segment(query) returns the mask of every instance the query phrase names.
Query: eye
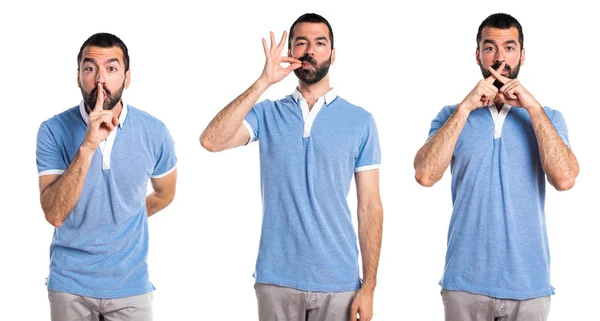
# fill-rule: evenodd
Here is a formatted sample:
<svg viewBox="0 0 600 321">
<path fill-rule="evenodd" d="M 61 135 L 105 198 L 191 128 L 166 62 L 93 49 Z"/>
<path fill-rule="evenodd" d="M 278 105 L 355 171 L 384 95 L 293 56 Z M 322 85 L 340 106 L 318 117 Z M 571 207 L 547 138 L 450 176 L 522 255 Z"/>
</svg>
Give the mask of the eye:
<svg viewBox="0 0 600 321">
<path fill-rule="evenodd" d="M 513 51 L 516 49 L 514 47 L 510 46 L 509 46 L 505 49 L 508 51 Z"/>
<path fill-rule="evenodd" d="M 320 46 L 324 46 L 327 44 L 324 42 L 317 42 L 317 45 Z"/>
<path fill-rule="evenodd" d="M 297 41 L 296 46 L 301 46 L 306 45 L 306 42 L 298 42 Z"/>
<path fill-rule="evenodd" d="M 94 70 L 96 69 L 92 66 L 88 66 L 84 68 L 84 72 L 88 73 L 96 71 Z"/>
<path fill-rule="evenodd" d="M 484 51 L 487 52 L 491 52 L 495 50 L 495 48 L 491 46 L 487 46 L 489 47 L 484 47 Z"/>
<path fill-rule="evenodd" d="M 117 71 L 117 68 L 113 66 L 109 66 L 111 67 L 108 67 L 108 71 L 110 72 L 114 72 Z"/>
</svg>

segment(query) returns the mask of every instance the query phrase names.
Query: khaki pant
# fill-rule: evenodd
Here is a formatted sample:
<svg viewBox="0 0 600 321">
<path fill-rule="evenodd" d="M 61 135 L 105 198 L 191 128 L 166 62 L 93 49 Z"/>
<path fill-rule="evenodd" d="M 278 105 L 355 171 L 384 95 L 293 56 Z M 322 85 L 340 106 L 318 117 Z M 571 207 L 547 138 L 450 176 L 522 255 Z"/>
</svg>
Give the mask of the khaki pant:
<svg viewBox="0 0 600 321">
<path fill-rule="evenodd" d="M 101 299 L 76 295 L 62 292 L 56 292 L 49 290 L 49 298 L 51 309 L 51 321 L 152 321 L 152 313 L 153 291 L 142 295 L 115 299 Z"/>
<path fill-rule="evenodd" d="M 463 292 L 443 290 L 442 291 L 442 297 L 445 310 L 445 321 L 546 321 L 549 312 L 551 300 L 549 296 L 525 300 L 498 299 L 491 297 Z"/>
<path fill-rule="evenodd" d="M 266 284 L 256 283 L 255 288 L 258 302 L 259 320 L 262 321 L 350 321 L 350 308 L 357 291 L 325 293 L 327 292 L 308 292 L 280 286 Z"/>
</svg>

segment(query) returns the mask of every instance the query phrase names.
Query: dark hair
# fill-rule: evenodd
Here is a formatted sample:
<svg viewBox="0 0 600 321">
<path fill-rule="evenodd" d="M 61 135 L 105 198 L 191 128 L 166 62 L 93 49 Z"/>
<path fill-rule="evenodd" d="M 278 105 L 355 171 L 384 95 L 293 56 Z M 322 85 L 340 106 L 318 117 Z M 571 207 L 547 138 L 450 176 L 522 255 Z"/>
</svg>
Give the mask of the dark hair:
<svg viewBox="0 0 600 321">
<path fill-rule="evenodd" d="M 479 44 L 481 40 L 482 34 L 482 30 L 486 27 L 490 27 L 502 29 L 510 29 L 508 28 L 516 27 L 519 33 L 519 43 L 522 50 L 524 39 L 521 25 L 515 18 L 508 14 L 502 13 L 497 13 L 489 16 L 483 21 L 479 27 L 477 35 L 477 47 L 479 50 Z"/>
<path fill-rule="evenodd" d="M 320 15 L 313 13 L 306 13 L 298 18 L 292 25 L 289 32 L 288 49 L 291 49 L 291 43 L 293 39 L 293 34 L 295 26 L 300 23 L 325 23 L 329 30 L 329 36 L 331 43 L 331 48 L 334 49 L 334 40 L 332 28 L 328 21 Z"/>
<path fill-rule="evenodd" d="M 118 47 L 122 50 L 123 54 L 123 58 L 125 67 L 125 72 L 129 70 L 129 59 L 128 50 L 126 46 L 122 40 L 116 36 L 112 34 L 108 33 L 97 33 L 88 38 L 82 45 L 80 49 L 79 53 L 77 57 L 78 69 L 81 62 L 82 54 L 84 49 L 89 46 L 94 46 L 104 48 Z"/>
</svg>

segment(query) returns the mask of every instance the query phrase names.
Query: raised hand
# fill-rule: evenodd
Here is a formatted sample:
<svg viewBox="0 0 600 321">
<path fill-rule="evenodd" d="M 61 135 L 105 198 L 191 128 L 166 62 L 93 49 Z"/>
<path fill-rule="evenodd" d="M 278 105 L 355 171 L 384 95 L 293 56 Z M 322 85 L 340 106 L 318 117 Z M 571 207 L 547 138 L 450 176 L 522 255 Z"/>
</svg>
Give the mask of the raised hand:
<svg viewBox="0 0 600 321">
<path fill-rule="evenodd" d="M 96 105 L 89 115 L 89 121 L 85 138 L 82 145 L 92 150 L 96 149 L 100 143 L 108 137 L 111 131 L 115 129 L 118 124 L 118 120 L 116 116 L 113 115 L 112 111 L 103 109 L 105 95 L 103 87 L 101 83 L 98 83 Z"/>
<path fill-rule="evenodd" d="M 519 79 L 512 79 L 505 77 L 500 74 L 501 69 L 495 70 L 489 66 L 488 69 L 494 78 L 504 84 L 499 90 L 497 96 L 497 100 L 499 103 L 506 104 L 516 107 L 522 107 L 526 109 L 533 108 L 542 106 L 537 101 L 520 83 Z"/>
<path fill-rule="evenodd" d="M 263 46 L 266 58 L 265 65 L 261 77 L 269 86 L 280 81 L 288 75 L 294 70 L 299 68 L 303 65 L 300 60 L 291 57 L 283 56 L 281 54 L 283 50 L 287 36 L 287 32 L 284 31 L 280 43 L 275 46 L 275 40 L 274 33 L 270 31 L 270 48 L 268 47 L 265 38 L 262 39 Z M 289 63 L 290 65 L 285 68 L 280 63 Z"/>
<path fill-rule="evenodd" d="M 462 105 L 472 111 L 477 108 L 485 106 L 490 106 L 494 101 L 499 90 L 493 85 L 496 78 L 492 75 L 484 79 L 480 80 L 470 93 L 466 96 L 460 105 Z M 498 67 L 497 71 L 501 71 L 505 66 L 504 62 Z M 490 67 L 492 70 L 494 69 Z"/>
</svg>

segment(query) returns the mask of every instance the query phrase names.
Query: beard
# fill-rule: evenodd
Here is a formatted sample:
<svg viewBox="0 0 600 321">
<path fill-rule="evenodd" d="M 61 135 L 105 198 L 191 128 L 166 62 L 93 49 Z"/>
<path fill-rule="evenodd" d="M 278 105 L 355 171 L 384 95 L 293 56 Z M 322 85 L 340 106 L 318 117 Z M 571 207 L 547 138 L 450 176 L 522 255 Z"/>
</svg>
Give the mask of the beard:
<svg viewBox="0 0 600 321">
<path fill-rule="evenodd" d="M 294 70 L 295 75 L 297 76 L 299 80 L 307 84 L 311 85 L 317 83 L 327 75 L 329 68 L 331 64 L 331 56 L 326 60 L 319 65 L 318 65 L 316 61 L 312 56 L 306 54 L 298 59 L 303 62 L 307 62 L 317 70 L 313 70 L 309 68 L 299 68 Z"/>
<path fill-rule="evenodd" d="M 519 63 L 517 64 L 513 70 L 507 63 L 504 68 L 508 73 L 508 76 L 506 76 L 507 78 L 512 79 L 516 79 L 520 71 L 521 59 L 519 59 Z M 486 68 L 484 68 L 482 64 L 480 67 L 484 79 L 489 77 L 492 76 L 491 72 Z M 493 84 L 499 89 L 503 86 L 504 86 L 504 84 L 498 80 L 495 80 Z M 495 70 L 501 66 L 502 62 L 496 61 L 491 67 Z"/>
<path fill-rule="evenodd" d="M 112 110 L 121 99 L 125 84 L 125 80 L 122 86 L 115 93 L 111 92 L 108 88 L 104 87 L 105 95 L 106 99 L 103 103 L 103 110 Z M 81 88 L 83 99 L 85 103 L 90 110 L 93 110 L 96 104 L 97 98 L 97 92 L 98 88 L 97 86 L 89 92 L 85 92 L 83 88 Z"/>
</svg>

